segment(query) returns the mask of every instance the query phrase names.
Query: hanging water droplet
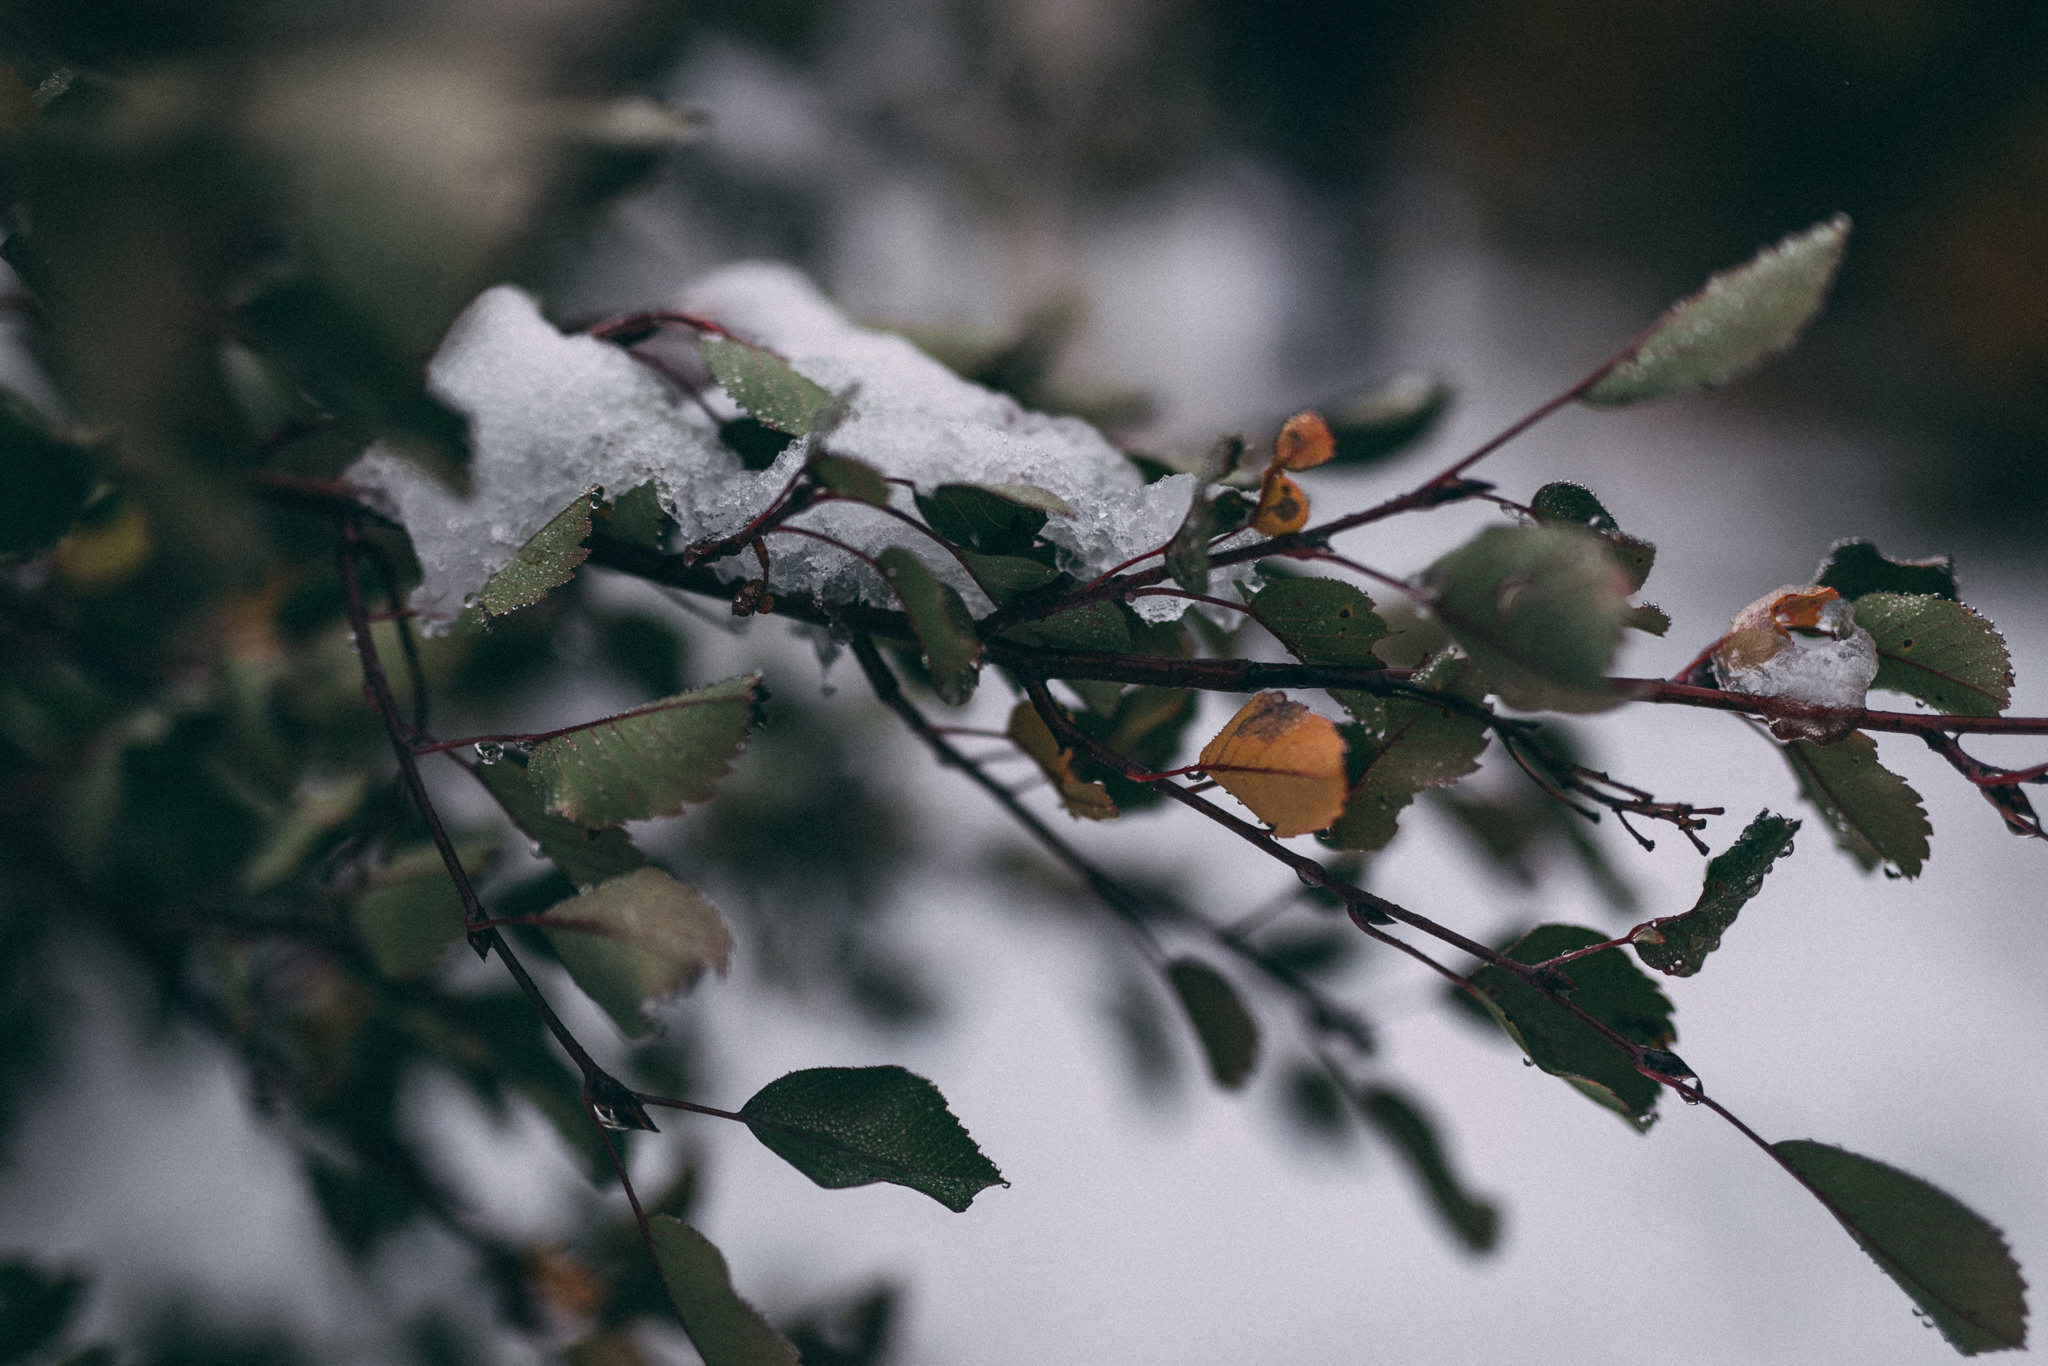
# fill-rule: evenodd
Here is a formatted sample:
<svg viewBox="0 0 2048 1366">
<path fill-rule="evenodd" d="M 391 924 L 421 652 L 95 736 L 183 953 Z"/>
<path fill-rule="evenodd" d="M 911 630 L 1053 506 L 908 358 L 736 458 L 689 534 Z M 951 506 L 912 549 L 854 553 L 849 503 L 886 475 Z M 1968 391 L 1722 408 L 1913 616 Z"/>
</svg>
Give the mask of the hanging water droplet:
<svg viewBox="0 0 2048 1366">
<path fill-rule="evenodd" d="M 500 762 L 504 756 L 503 746 L 495 742 L 487 741 L 478 741 L 474 747 L 479 763 L 490 765 Z"/>
<path fill-rule="evenodd" d="M 529 849 L 532 856 L 536 858 L 541 858 L 545 856 L 545 851 L 540 841 L 532 839 L 529 843 Z"/>
</svg>

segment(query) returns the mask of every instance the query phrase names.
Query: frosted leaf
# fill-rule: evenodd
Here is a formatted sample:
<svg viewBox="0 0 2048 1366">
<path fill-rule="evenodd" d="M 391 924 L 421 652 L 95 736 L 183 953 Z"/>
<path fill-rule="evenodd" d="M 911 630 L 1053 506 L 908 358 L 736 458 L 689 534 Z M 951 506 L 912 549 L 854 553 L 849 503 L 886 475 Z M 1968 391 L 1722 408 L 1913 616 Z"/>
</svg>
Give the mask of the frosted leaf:
<svg viewBox="0 0 2048 1366">
<path fill-rule="evenodd" d="M 585 336 L 560 334 L 525 293 L 502 285 L 481 295 L 454 324 L 427 371 L 431 392 L 470 421 L 472 494 L 460 498 L 395 453 L 375 446 L 350 469 L 347 481 L 406 525 L 425 577 L 412 602 L 429 628 L 445 628 L 492 575 L 578 493 L 595 486 L 614 497 L 650 481 L 677 524 L 677 546 L 729 535 L 748 524 L 800 470 L 811 452 L 808 439 L 791 443 L 768 469 L 749 473 L 702 413 L 619 347 Z M 1013 400 L 960 379 L 901 338 L 854 326 L 792 268 L 751 263 L 715 271 L 682 291 L 680 305 L 785 358 L 797 373 L 837 394 L 858 384 L 850 416 L 829 438 L 830 450 L 928 490 L 947 483 L 1032 487 L 1071 510 L 1053 514 L 1042 533 L 1060 550 L 1061 566 L 1084 580 L 1169 541 L 1195 493 L 1196 478 L 1179 474 L 1149 485 L 1105 437 L 1083 421 L 1031 413 Z M 804 538 L 779 535 L 769 539 L 775 592 L 893 606 L 894 597 L 870 568 L 837 548 Z M 796 520 L 871 555 L 903 544 L 980 613 L 993 605 L 949 555 L 868 506 L 828 502 Z M 1185 600 L 1150 596 L 1133 605 L 1149 621 L 1172 619 L 1187 607 Z M 897 506 L 915 513 L 908 489 L 892 486 Z M 1236 566 L 1218 578 L 1249 579 L 1250 566 Z M 734 564 L 736 578 L 756 571 Z"/>
<path fill-rule="evenodd" d="M 1877 645 L 1868 632 L 1855 624 L 1853 609 L 1830 588 L 1785 585 L 1760 598 L 1737 615 L 1711 658 L 1716 676 L 1724 690 L 1833 708 L 1861 708 L 1878 670 Z M 1779 738 L 1835 738 L 1796 732 Z M 1797 718 L 1782 718 L 1783 723 L 1798 732 Z M 1774 733 L 1780 731 L 1781 718 L 1772 720 Z"/>
</svg>

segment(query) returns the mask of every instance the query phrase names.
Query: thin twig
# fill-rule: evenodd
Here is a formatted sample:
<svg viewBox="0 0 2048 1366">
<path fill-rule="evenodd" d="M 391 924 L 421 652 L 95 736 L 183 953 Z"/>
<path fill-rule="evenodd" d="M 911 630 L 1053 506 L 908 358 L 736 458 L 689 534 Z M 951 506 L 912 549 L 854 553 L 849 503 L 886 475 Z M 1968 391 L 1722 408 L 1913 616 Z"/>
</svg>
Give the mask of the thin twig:
<svg viewBox="0 0 2048 1366">
<path fill-rule="evenodd" d="M 562 1022 L 499 930 L 486 923 L 491 918 L 481 903 L 429 796 L 375 645 L 363 597 L 357 561 L 362 532 L 352 518 L 343 522 L 338 558 L 347 609 L 368 698 L 384 725 L 406 786 L 463 904 L 470 945 L 485 959 L 494 950 L 549 1031 L 582 1072 L 585 1102 L 613 1120 L 615 1127 L 654 1130 L 654 1124 L 628 1090 L 595 1062 Z"/>
</svg>

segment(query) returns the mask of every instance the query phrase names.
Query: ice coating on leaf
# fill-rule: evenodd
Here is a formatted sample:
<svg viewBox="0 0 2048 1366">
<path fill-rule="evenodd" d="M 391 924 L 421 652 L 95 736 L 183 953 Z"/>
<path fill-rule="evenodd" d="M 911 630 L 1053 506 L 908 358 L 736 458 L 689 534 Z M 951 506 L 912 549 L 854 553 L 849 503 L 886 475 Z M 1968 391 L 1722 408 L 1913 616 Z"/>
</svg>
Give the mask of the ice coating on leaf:
<svg viewBox="0 0 2048 1366">
<path fill-rule="evenodd" d="M 374 447 L 348 471 L 347 481 L 400 520 L 412 536 L 425 578 L 412 603 L 431 628 L 449 624 L 491 576 L 578 493 L 595 485 L 614 497 L 650 480 L 677 522 L 676 545 L 732 534 L 765 508 L 805 463 L 810 442 L 798 439 L 768 469 L 749 473 L 703 415 L 620 347 L 586 336 L 560 334 L 525 293 L 502 285 L 480 295 L 456 322 L 428 368 L 431 392 L 470 421 L 472 495 L 462 499 L 391 450 Z M 960 379 L 902 338 L 854 326 L 795 269 L 744 263 L 704 276 L 680 294 L 681 306 L 785 357 L 798 373 L 838 394 L 858 384 L 848 419 L 830 436 L 830 449 L 929 490 L 946 483 L 1033 486 L 1074 510 L 1049 519 L 1043 535 L 1060 548 L 1063 567 L 1085 579 L 1165 543 L 1180 525 L 1196 489 L 1195 477 L 1179 474 L 1147 486 L 1131 463 L 1086 422 L 1028 412 L 1009 398 Z M 801 537 L 771 538 L 775 591 L 895 605 L 882 580 L 843 551 Z M 905 544 L 979 613 L 991 604 L 949 555 L 872 509 L 834 503 L 805 512 L 797 521 L 874 555 L 891 544 Z M 1133 604 L 1149 620 L 1168 620 L 1185 610 L 1185 600 L 1151 596 Z M 896 503 L 914 513 L 908 490 L 897 486 Z M 1225 580 L 1250 577 L 1244 565 L 1219 574 Z"/>
<path fill-rule="evenodd" d="M 1136 469 L 1095 429 L 1079 419 L 1035 414 L 1000 394 L 960 379 L 900 336 L 867 330 L 850 322 L 796 270 L 777 264 L 749 263 L 722 268 L 684 289 L 677 305 L 781 354 L 801 373 L 835 392 L 859 384 L 849 417 L 830 437 L 830 449 L 930 491 L 943 484 L 1026 485 L 1051 493 L 1074 510 L 1048 519 L 1041 534 L 1061 550 L 1062 566 L 1084 580 L 1169 541 L 1182 521 L 1196 490 L 1196 477 L 1181 473 L 1147 486 Z M 905 545 L 981 612 L 988 599 L 946 554 L 870 510 L 828 505 L 798 519 L 873 555 L 891 544 Z M 829 597 L 891 602 L 872 573 L 831 547 L 790 537 L 772 544 L 778 590 L 815 588 Z M 1132 604 L 1147 620 L 1170 620 L 1186 608 L 1185 600 L 1149 596 Z M 1219 579 L 1249 578 L 1249 568 L 1218 572 Z M 898 488 L 897 505 L 914 512 L 907 490 Z"/>
<path fill-rule="evenodd" d="M 1758 599 L 1738 614 L 1712 657 L 1716 676 L 1724 690 L 1836 708 L 1861 708 L 1879 667 L 1876 646 L 1870 634 L 1855 624 L 1852 607 L 1827 587 L 1785 585 Z"/>
</svg>

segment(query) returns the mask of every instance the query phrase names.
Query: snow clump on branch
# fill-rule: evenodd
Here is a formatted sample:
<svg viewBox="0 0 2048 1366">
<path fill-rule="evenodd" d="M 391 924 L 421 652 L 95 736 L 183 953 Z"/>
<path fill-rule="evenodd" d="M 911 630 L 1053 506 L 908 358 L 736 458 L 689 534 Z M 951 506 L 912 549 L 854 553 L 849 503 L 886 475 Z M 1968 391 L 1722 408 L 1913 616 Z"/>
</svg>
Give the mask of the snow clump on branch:
<svg viewBox="0 0 2048 1366">
<path fill-rule="evenodd" d="M 733 535 L 764 511 L 810 458 L 810 438 L 795 439 L 766 470 L 747 471 L 707 413 L 612 342 L 556 331 L 528 294 L 500 285 L 479 296 L 453 325 L 427 370 L 430 391 L 469 421 L 471 493 L 462 498 L 389 449 L 373 446 L 347 473 L 348 482 L 408 528 L 424 574 L 411 603 L 429 629 L 445 628 L 520 547 L 579 495 L 596 486 L 613 499 L 649 481 L 676 523 L 671 549 Z M 797 271 L 778 264 L 739 264 L 703 276 L 678 294 L 676 306 L 782 355 L 797 372 L 836 393 L 858 385 L 847 419 L 826 438 L 829 449 L 928 491 L 943 483 L 1034 485 L 1056 495 L 1074 511 L 1050 516 L 1042 534 L 1059 549 L 1060 566 L 1085 581 L 1169 541 L 1188 510 L 1197 481 L 1184 473 L 1147 485 L 1131 462 L 1086 422 L 1027 411 L 1010 398 L 962 380 L 902 338 L 853 325 Z M 843 550 L 806 537 L 770 538 L 774 592 L 894 606 L 881 577 Z M 792 520 L 872 556 L 891 545 L 903 545 L 983 612 L 991 605 L 951 556 L 895 519 L 864 505 L 829 501 Z M 1171 620 L 1187 608 L 1184 599 L 1159 596 L 1132 603 L 1148 620 Z M 895 505 L 915 515 L 909 489 L 891 486 Z M 728 562 L 735 580 L 755 572 L 748 559 Z M 1249 567 L 1233 567 L 1218 579 L 1249 577 Z"/>
</svg>

